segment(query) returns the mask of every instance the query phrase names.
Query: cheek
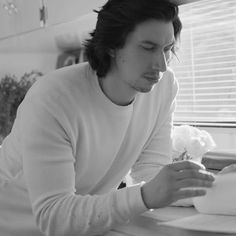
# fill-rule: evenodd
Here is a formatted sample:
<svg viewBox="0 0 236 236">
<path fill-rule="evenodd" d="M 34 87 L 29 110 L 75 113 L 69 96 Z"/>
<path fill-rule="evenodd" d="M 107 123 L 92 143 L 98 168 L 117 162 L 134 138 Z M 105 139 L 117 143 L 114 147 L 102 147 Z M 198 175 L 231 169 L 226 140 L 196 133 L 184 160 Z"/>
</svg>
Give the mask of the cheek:
<svg viewBox="0 0 236 236">
<path fill-rule="evenodd" d="M 144 53 L 137 51 L 133 51 L 135 52 L 130 53 L 129 57 L 130 63 L 130 65 L 138 71 L 143 70 L 143 68 L 147 66 L 151 62 L 151 58 L 144 54 Z"/>
<path fill-rule="evenodd" d="M 131 71 L 136 71 L 136 72 L 145 70 L 144 68 L 148 67 L 148 66 L 151 62 L 151 58 L 136 50 L 132 50 L 134 51 L 129 51 L 125 53 L 121 53 L 117 55 L 117 64 L 121 67 L 126 70 Z"/>
<path fill-rule="evenodd" d="M 129 60 L 125 54 L 123 53 L 121 53 L 117 55 L 116 59 L 116 63 L 119 69 L 123 70 L 125 66 L 126 66 L 129 61 Z"/>
</svg>

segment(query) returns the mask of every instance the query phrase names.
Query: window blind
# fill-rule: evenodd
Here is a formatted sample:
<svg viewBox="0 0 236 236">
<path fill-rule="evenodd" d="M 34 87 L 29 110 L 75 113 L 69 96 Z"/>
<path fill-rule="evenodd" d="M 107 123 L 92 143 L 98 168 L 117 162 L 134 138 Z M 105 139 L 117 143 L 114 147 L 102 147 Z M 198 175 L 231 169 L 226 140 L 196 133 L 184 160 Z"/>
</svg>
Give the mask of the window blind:
<svg viewBox="0 0 236 236">
<path fill-rule="evenodd" d="M 174 117 L 175 123 L 189 123 L 222 126 L 232 126 L 236 127 L 236 0 L 203 0 L 196 2 L 180 6 L 180 15 L 183 26 L 179 50 L 177 52 L 178 60 L 174 59 L 171 64 L 179 83 L 179 93 L 177 97 L 177 105 Z"/>
</svg>

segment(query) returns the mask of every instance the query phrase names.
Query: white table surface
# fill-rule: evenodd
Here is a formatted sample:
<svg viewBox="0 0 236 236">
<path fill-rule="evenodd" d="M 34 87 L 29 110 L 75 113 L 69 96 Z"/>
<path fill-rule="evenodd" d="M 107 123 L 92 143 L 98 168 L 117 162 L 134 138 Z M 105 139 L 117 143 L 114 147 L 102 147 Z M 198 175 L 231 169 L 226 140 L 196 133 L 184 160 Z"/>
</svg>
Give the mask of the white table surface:
<svg viewBox="0 0 236 236">
<path fill-rule="evenodd" d="M 194 216 L 199 213 L 192 207 L 168 207 L 145 213 L 142 215 L 133 219 L 129 224 L 120 226 L 116 228 L 109 232 L 106 236 L 214 236 L 236 236 L 236 234 L 219 233 L 215 232 L 209 232 L 198 230 L 189 230 L 181 228 L 162 225 L 158 223 L 174 220 L 181 219 L 184 217 Z"/>
</svg>

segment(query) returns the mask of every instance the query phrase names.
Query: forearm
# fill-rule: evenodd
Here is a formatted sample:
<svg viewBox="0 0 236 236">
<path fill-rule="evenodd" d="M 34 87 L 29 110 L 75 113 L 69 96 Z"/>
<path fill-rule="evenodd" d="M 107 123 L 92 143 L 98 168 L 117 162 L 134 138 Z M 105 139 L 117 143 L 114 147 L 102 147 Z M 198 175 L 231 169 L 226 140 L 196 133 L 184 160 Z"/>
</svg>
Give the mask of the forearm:
<svg viewBox="0 0 236 236">
<path fill-rule="evenodd" d="M 34 213 L 36 217 L 36 221 L 41 231 L 42 231 L 47 235 L 54 235 L 58 236 L 67 235 L 73 236 L 74 235 L 95 235 L 104 233 L 116 225 L 125 223 L 133 216 L 142 213 L 147 210 L 147 209 L 143 203 L 140 191 L 140 186 L 134 186 L 132 187 L 119 190 L 102 195 L 88 195 L 84 196 L 78 195 L 56 195 L 42 198 L 41 200 L 36 201 L 33 205 Z"/>
</svg>

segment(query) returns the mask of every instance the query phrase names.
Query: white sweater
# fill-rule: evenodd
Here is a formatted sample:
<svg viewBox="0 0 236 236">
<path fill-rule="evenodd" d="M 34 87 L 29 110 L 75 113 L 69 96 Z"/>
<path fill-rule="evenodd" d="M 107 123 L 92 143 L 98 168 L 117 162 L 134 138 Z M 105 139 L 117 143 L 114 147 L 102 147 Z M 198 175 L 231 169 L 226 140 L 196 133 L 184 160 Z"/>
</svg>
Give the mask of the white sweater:
<svg viewBox="0 0 236 236">
<path fill-rule="evenodd" d="M 137 95 L 133 103 L 127 106 L 119 106 L 114 104 L 104 95 L 99 86 L 96 74 L 87 63 L 68 67 L 52 72 L 38 80 L 30 90 L 18 110 L 17 117 L 11 133 L 2 144 L 0 159 L 0 235 L 7 236 L 43 236 L 40 231 L 49 236 L 99 235 L 104 233 L 118 224 L 127 222 L 132 216 L 142 213 L 147 210 L 142 200 L 139 184 L 130 187 L 117 190 L 117 186 L 132 167 L 132 176 L 137 183 L 143 180 L 148 180 L 159 171 L 162 166 L 170 162 L 171 144 L 170 136 L 174 106 L 174 100 L 177 90 L 177 84 L 173 74 L 170 70 L 165 73 L 162 79 L 150 93 L 141 93 Z"/>
</svg>

